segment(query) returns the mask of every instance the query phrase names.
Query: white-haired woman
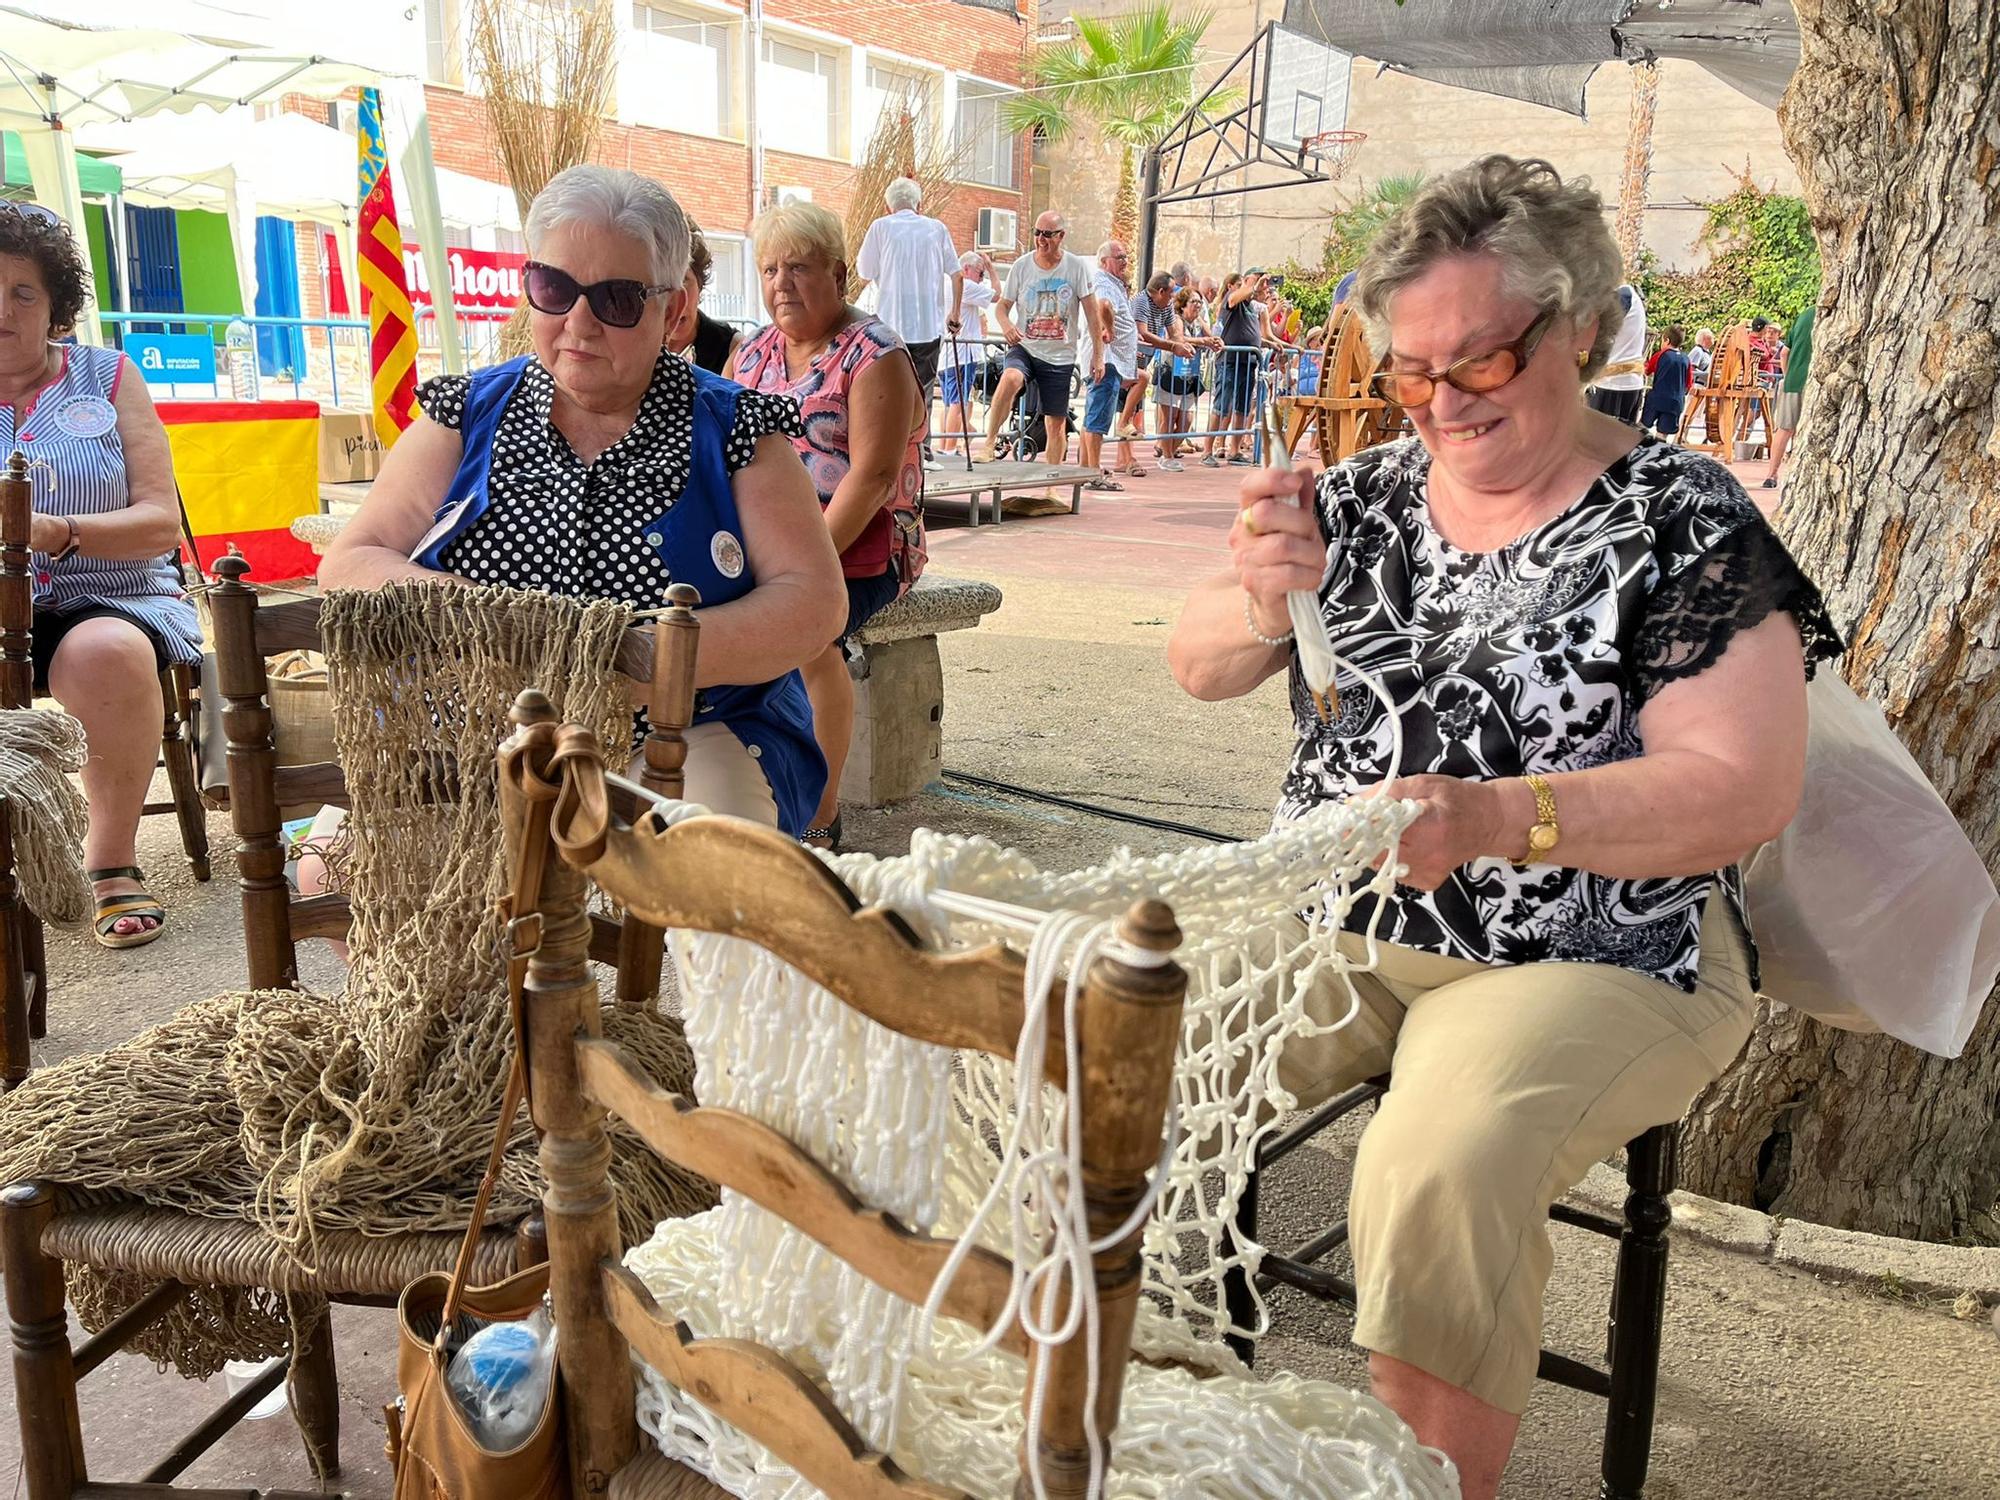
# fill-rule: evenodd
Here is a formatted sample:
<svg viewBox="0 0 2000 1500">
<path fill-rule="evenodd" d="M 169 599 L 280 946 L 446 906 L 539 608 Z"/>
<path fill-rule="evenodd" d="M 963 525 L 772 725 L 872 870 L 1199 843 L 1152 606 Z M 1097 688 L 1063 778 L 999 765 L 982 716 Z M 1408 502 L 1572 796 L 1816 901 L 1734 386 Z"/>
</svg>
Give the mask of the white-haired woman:
<svg viewBox="0 0 2000 1500">
<path fill-rule="evenodd" d="M 919 444 L 927 422 L 917 378 L 903 341 L 882 319 L 847 304 L 844 233 L 840 220 L 820 205 L 804 203 L 769 210 L 751 227 L 765 303 L 773 321 L 745 343 L 733 358 L 727 374 L 750 390 L 791 397 L 804 424 L 793 435 L 825 514 L 821 530 L 830 535 L 846 579 L 847 608 L 838 627 L 821 635 L 803 667 L 816 735 L 830 771 L 823 796 L 803 840 L 820 847 L 839 846 L 838 789 L 852 734 L 855 698 L 843 651 L 846 638 L 914 583 L 925 561 Z"/>
<path fill-rule="evenodd" d="M 689 735 L 688 798 L 800 834 L 827 783 L 799 670 L 846 616 L 838 564 L 790 437 L 802 430 L 790 402 L 745 392 L 662 348 L 686 300 L 691 231 L 679 205 L 659 183 L 622 169 L 582 165 L 557 174 L 530 205 L 525 283 L 534 353 L 467 376 L 436 376 L 418 390 L 422 413 L 394 447 L 358 514 L 328 552 L 319 577 L 329 587 L 371 587 L 400 578 L 506 585 L 657 607 L 669 581 L 693 583 L 703 598 L 696 722 Z"/>
<path fill-rule="evenodd" d="M 1378 915 L 1382 952 L 1353 1023 L 1287 1051 L 1285 1081 L 1307 1100 L 1393 1067 L 1393 1084 L 1358 1148 L 1350 1209 L 1360 1308 L 1357 1326 L 1378 1395 L 1458 1463 L 1468 1500 L 1493 1497 L 1534 1379 L 1550 1250 L 1546 1210 L 1591 1164 L 1648 1127 L 1673 1120 L 1729 1064 L 1751 1030 L 1756 976 L 1736 862 L 1793 816 L 1803 775 L 1809 666 L 1841 649 L 1819 598 L 1726 468 L 1589 411 L 1582 394 L 1618 330 L 1620 263 L 1595 193 L 1539 162 L 1491 156 L 1433 181 L 1385 227 L 1362 266 L 1354 296 L 1372 345 L 1390 353 L 1378 386 L 1416 422 L 1417 436 L 1363 452 L 1320 477 L 1264 470 L 1244 480 L 1231 566 L 1193 594 L 1169 646 L 1175 676 L 1198 698 L 1238 696 L 1287 667 L 1298 743 L 1278 801 L 1281 818 L 1376 787 L 1422 805 L 1398 855 L 1408 873 Z M 1379 679 L 1397 708 L 1403 756 L 1392 763 L 1389 716 L 1371 693 L 1343 675 L 1333 721 L 1322 723 L 1297 672 L 1285 597 L 1315 591 L 1336 648 Z M 1348 1002 L 1329 987 L 1314 1008 L 1336 1020 Z"/>
<path fill-rule="evenodd" d="M 996 335 L 990 326 L 990 310 L 995 299 L 992 263 L 981 251 L 966 251 L 958 258 L 962 276 L 962 330 L 956 335 L 953 360 L 940 370 L 940 389 L 945 408 L 943 436 L 938 448 L 944 452 L 958 452 L 958 443 L 972 441 L 967 425 L 970 405 L 986 365 L 989 350 L 985 340 Z"/>
</svg>

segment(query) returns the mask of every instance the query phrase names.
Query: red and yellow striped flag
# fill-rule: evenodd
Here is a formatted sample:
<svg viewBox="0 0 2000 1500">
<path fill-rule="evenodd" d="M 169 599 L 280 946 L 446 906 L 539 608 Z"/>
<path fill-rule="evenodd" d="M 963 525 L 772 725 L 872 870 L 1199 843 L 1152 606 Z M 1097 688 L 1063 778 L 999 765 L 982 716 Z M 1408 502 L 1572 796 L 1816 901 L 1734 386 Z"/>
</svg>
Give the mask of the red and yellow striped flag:
<svg viewBox="0 0 2000 1500">
<path fill-rule="evenodd" d="M 370 357 L 377 432 L 385 452 L 414 418 L 417 346 L 412 302 L 405 275 L 403 253 L 386 153 L 379 90 L 365 87 L 360 94 L 357 135 L 359 159 L 359 280 L 363 304 L 370 326 Z"/>
</svg>

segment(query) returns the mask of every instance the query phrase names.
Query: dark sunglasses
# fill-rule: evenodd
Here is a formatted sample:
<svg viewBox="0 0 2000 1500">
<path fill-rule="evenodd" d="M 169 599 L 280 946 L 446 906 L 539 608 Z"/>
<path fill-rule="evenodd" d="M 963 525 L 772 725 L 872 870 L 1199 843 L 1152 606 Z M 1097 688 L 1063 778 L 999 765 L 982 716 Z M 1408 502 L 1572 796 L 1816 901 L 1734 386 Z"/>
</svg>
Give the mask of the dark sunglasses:
<svg viewBox="0 0 2000 1500">
<path fill-rule="evenodd" d="M 1037 228 L 1033 232 L 1035 239 L 1060 239 L 1066 234 L 1066 230 L 1045 230 Z"/>
<path fill-rule="evenodd" d="M 1437 371 L 1379 371 L 1371 377 L 1373 393 L 1401 408 L 1425 407 L 1433 398 L 1440 382 L 1469 394 L 1486 394 L 1507 385 L 1524 371 L 1555 318 L 1556 309 L 1545 310 L 1515 341 L 1484 351 L 1466 356 Z"/>
<path fill-rule="evenodd" d="M 559 316 L 568 314 L 580 297 L 586 299 L 594 316 L 605 325 L 627 329 L 638 325 L 649 298 L 680 289 L 673 285 L 651 285 L 629 278 L 608 279 L 584 286 L 561 269 L 531 260 L 524 263 L 524 288 L 529 305 L 542 313 Z"/>
<path fill-rule="evenodd" d="M 63 222 L 55 212 L 42 205 L 31 202 L 7 202 L 2 206 L 26 220 L 60 226 Z"/>
</svg>

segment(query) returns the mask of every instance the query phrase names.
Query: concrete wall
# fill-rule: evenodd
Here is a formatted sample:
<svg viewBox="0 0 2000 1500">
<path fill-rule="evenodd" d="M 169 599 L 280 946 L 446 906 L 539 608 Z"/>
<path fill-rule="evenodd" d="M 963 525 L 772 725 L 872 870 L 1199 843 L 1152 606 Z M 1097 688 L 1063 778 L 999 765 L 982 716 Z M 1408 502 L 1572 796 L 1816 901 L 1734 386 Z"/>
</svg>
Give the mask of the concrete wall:
<svg viewBox="0 0 2000 1500">
<path fill-rule="evenodd" d="M 1285 188 L 1162 210 L 1156 266 L 1184 258 L 1208 271 L 1281 262 L 1319 263 L 1327 218 L 1369 181 L 1402 172 L 1447 170 L 1488 151 L 1544 156 L 1563 173 L 1589 175 L 1615 212 L 1627 140 L 1633 71 L 1612 63 L 1597 72 L 1587 93 L 1587 120 L 1516 101 L 1417 80 L 1358 58 L 1353 68 L 1348 128 L 1369 132 L 1343 183 Z M 1699 203 L 1727 195 L 1746 166 L 1759 186 L 1797 193 L 1798 178 L 1784 151 L 1776 115 L 1690 63 L 1670 61 L 1662 66 L 1644 241 L 1667 268 L 1697 267 L 1705 257 L 1694 242 L 1703 221 Z M 1107 223 L 1116 181 L 1114 153 L 1088 138 L 1046 148 L 1046 181 L 1061 185 L 1051 201 L 1072 214 L 1074 242 L 1095 244 Z M 1207 60 L 1196 91 L 1214 81 L 1265 23 L 1282 13 L 1281 0 L 1256 0 L 1219 7 L 1203 42 Z M 1071 14 L 1115 15 L 1129 7 L 1129 0 L 1044 0 L 1044 26 Z"/>
</svg>

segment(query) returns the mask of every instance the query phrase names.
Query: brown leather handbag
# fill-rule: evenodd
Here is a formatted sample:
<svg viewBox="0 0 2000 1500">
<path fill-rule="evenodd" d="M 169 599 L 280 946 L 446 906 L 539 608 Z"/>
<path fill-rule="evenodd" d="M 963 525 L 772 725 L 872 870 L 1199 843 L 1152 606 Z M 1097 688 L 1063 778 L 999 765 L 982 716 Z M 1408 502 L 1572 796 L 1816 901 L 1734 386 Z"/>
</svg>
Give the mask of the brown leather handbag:
<svg viewBox="0 0 2000 1500">
<path fill-rule="evenodd" d="M 517 856 L 508 899 L 509 989 L 516 1043 L 492 1149 L 453 1272 L 430 1272 L 407 1285 L 399 1298 L 398 1382 L 402 1407 L 387 1407 L 389 1456 L 395 1475 L 394 1500 L 568 1500 L 571 1491 L 559 1375 L 552 1379 L 544 1411 L 531 1436 L 507 1453 L 484 1448 L 447 1386 L 447 1338 L 456 1321 L 466 1313 L 488 1321 L 522 1321 L 540 1307 L 548 1287 L 548 1265 L 531 1266 L 496 1284 L 475 1288 L 466 1284 L 515 1118 L 527 1092 L 522 997 L 528 959 L 540 943 L 539 887 L 549 850 L 546 823 L 534 822 Z"/>
</svg>

